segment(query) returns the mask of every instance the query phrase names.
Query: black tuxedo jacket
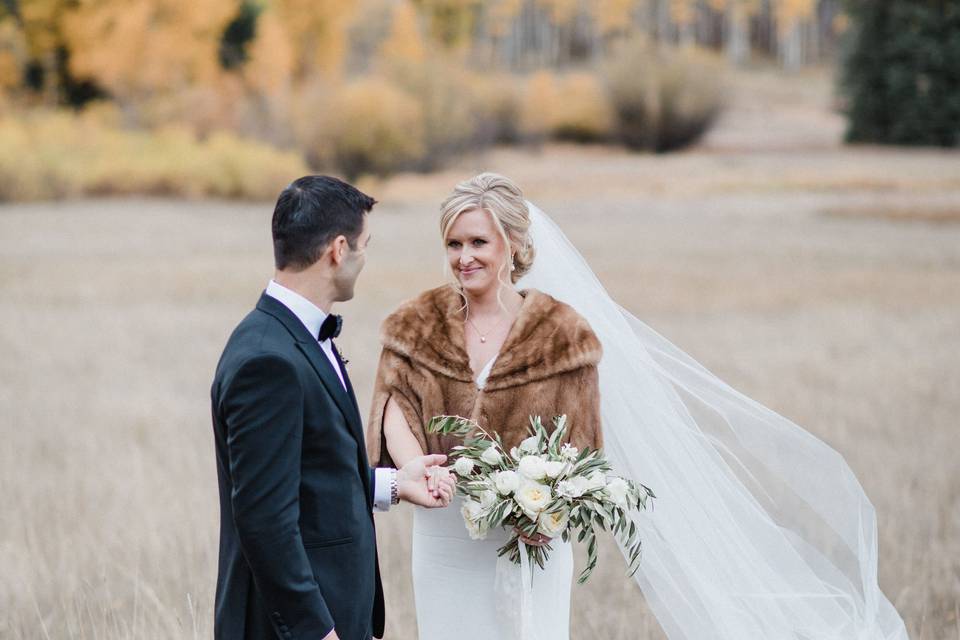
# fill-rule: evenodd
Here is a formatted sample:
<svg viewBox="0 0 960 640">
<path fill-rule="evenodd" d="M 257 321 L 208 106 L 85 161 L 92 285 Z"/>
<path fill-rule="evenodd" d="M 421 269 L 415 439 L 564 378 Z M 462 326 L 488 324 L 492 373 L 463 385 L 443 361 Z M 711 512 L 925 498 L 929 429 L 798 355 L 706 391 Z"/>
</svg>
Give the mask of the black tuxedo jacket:
<svg viewBox="0 0 960 640">
<path fill-rule="evenodd" d="M 215 636 L 216 640 L 321 639 L 335 627 L 341 640 L 365 640 L 383 635 L 384 613 L 372 511 L 373 474 L 367 462 L 362 425 L 353 391 L 341 364 L 347 392 L 325 354 L 297 317 L 276 299 L 263 294 L 256 307 L 234 330 L 221 356 L 211 390 L 221 513 L 218 580 L 215 607 Z"/>
</svg>

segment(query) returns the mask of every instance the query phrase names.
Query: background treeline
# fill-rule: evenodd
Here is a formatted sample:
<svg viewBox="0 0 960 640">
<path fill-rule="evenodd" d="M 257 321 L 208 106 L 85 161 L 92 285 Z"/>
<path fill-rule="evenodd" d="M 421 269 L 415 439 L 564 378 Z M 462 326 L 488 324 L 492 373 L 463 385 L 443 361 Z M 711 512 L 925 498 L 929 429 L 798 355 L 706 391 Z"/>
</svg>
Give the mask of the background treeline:
<svg viewBox="0 0 960 640">
<path fill-rule="evenodd" d="M 453 155 L 495 143 L 538 143 L 548 139 L 620 143 L 636 149 L 667 151 L 693 143 L 710 125 L 722 106 L 722 66 L 766 59 L 789 69 L 832 57 L 847 23 L 837 0 L 217 0 L 1 0 L 0 5 L 0 199 L 23 199 L 80 194 L 140 192 L 270 198 L 284 177 L 311 169 L 339 171 L 348 175 L 437 168 Z"/>
</svg>

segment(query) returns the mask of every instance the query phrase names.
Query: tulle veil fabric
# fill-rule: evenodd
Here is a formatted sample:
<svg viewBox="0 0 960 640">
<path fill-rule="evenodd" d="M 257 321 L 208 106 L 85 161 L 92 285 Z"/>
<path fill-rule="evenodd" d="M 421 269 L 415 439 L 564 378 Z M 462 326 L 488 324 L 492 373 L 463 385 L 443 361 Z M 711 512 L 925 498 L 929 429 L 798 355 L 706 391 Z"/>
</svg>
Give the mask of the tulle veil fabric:
<svg viewBox="0 0 960 640">
<path fill-rule="evenodd" d="M 646 484 L 657 494 L 654 509 L 636 518 L 644 539 L 643 559 L 636 580 L 669 640 L 907 640 L 907 634 L 900 616 L 877 585 L 877 529 L 874 509 L 850 468 L 836 451 L 788 420 L 733 389 L 612 300 L 577 250 L 544 212 L 529 202 L 532 221 L 530 235 L 537 253 L 532 270 L 517 283 L 519 288 L 536 288 L 566 302 L 586 317 L 604 345 L 600 382 L 605 449 L 616 472 Z"/>
</svg>

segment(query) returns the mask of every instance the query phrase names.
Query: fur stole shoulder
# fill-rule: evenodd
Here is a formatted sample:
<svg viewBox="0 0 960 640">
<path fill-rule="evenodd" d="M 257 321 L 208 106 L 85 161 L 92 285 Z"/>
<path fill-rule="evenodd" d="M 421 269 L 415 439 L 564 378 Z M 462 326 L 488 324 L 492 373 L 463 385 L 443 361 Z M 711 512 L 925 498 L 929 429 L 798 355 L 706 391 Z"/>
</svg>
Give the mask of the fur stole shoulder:
<svg viewBox="0 0 960 640">
<path fill-rule="evenodd" d="M 531 289 L 520 292 L 526 297 L 487 379 L 485 389 L 491 390 L 519 385 L 598 363 L 602 354 L 601 345 L 586 320 L 571 307 L 540 291 Z M 435 373 L 466 382 L 474 380 L 465 346 L 463 299 L 451 286 L 442 286 L 428 291 L 403 304 L 384 321 L 381 331 L 381 339 L 384 347 Z"/>
</svg>

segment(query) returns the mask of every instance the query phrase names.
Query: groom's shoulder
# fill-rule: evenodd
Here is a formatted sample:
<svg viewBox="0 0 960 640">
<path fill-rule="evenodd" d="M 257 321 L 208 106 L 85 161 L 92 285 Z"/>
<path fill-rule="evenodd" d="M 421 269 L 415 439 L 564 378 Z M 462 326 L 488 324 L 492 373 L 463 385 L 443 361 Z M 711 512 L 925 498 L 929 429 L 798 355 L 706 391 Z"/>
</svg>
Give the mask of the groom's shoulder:
<svg viewBox="0 0 960 640">
<path fill-rule="evenodd" d="M 253 309 L 243 318 L 230 335 L 224 350 L 224 357 L 233 356 L 243 358 L 261 355 L 274 355 L 283 356 L 295 349 L 295 341 L 280 321 L 271 315 L 259 309 Z"/>
</svg>

